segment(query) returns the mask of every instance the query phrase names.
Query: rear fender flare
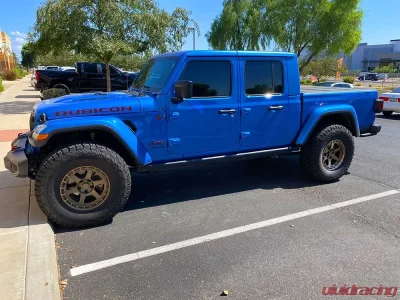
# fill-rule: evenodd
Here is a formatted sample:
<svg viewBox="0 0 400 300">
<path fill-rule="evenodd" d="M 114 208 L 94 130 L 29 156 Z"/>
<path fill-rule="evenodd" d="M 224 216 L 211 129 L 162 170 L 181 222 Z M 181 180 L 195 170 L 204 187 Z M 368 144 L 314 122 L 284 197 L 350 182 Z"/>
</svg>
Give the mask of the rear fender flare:
<svg viewBox="0 0 400 300">
<path fill-rule="evenodd" d="M 124 122 L 117 118 L 111 117 L 106 117 L 83 117 L 51 120 L 41 125 L 35 127 L 29 136 L 29 143 L 35 147 L 42 147 L 54 136 L 60 133 L 71 132 L 79 130 L 93 130 L 98 129 L 106 131 L 114 135 L 114 136 L 139 163 L 143 166 L 151 164 L 152 162 L 151 156 L 143 145 L 138 139 L 134 133 Z M 43 141 L 38 141 L 32 138 L 33 133 L 47 134 L 49 135 L 47 139 Z"/>
<path fill-rule="evenodd" d="M 295 145 L 301 146 L 305 144 L 313 132 L 316 127 L 325 116 L 332 115 L 344 115 L 349 116 L 353 126 L 354 126 L 355 131 L 353 134 L 356 136 L 360 136 L 359 124 L 356 112 L 353 106 L 349 105 L 333 105 L 331 106 L 321 107 L 316 109 L 312 112 L 302 128 L 296 140 Z"/>
</svg>

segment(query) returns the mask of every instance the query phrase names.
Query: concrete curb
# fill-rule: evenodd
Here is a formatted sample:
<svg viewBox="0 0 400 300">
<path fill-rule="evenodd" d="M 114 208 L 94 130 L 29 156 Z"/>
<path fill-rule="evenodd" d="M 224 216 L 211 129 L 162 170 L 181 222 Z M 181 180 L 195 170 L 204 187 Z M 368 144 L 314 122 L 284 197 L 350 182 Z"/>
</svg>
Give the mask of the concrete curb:
<svg viewBox="0 0 400 300">
<path fill-rule="evenodd" d="M 29 218 L 28 239 L 26 273 L 26 281 L 25 300 L 35 300 L 39 299 L 44 300 L 61 300 L 57 262 L 54 233 L 47 221 L 47 218 L 40 209 L 33 192 L 34 188 L 33 181 L 31 181 L 30 205 L 29 206 Z"/>
</svg>

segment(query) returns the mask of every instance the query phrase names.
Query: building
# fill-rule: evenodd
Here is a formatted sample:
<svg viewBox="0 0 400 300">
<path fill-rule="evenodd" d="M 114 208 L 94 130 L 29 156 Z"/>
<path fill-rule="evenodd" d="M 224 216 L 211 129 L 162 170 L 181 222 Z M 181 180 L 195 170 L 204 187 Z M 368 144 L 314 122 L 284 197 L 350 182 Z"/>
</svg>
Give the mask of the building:
<svg viewBox="0 0 400 300">
<path fill-rule="evenodd" d="M 378 66 L 386 66 L 393 63 L 396 67 L 400 68 L 400 38 L 395 40 L 391 40 L 389 44 L 375 45 L 368 45 L 368 43 L 360 43 L 352 54 L 344 58 L 344 65 L 350 70 L 367 70 L 369 71 Z"/>
<path fill-rule="evenodd" d="M 1 31 L 1 28 L 0 30 L 0 71 L 5 70 L 11 70 L 15 68 L 15 63 L 12 51 L 11 42 L 10 38 L 6 33 Z"/>
</svg>

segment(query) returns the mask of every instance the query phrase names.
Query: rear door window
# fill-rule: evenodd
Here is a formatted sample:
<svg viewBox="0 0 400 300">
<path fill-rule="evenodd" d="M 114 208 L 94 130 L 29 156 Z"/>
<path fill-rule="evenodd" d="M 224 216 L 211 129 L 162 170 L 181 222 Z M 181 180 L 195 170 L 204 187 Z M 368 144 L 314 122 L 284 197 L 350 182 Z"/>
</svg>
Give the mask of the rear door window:
<svg viewBox="0 0 400 300">
<path fill-rule="evenodd" d="M 83 67 L 85 73 L 90 73 L 97 74 L 98 72 L 98 70 L 97 63 L 87 63 L 89 64 L 84 64 Z"/>
<path fill-rule="evenodd" d="M 247 95 L 283 94 L 283 68 L 281 62 L 273 61 L 247 61 L 245 64 L 245 91 Z"/>
</svg>

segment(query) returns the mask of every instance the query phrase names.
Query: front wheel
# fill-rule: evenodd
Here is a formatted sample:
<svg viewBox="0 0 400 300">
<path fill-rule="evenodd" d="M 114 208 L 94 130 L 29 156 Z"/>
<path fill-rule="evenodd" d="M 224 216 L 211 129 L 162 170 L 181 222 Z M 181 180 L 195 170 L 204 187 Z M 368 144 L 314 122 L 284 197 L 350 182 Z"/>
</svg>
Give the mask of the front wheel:
<svg viewBox="0 0 400 300">
<path fill-rule="evenodd" d="M 337 180 L 343 176 L 348 170 L 351 164 L 354 154 L 354 149 L 355 149 L 353 136 L 347 128 L 341 125 L 331 125 L 321 129 L 316 133 L 312 135 L 306 145 L 301 149 L 300 160 L 303 170 L 313 179 L 320 182 L 332 182 Z"/>
<path fill-rule="evenodd" d="M 110 221 L 124 206 L 129 198 L 131 186 L 131 178 L 129 169 L 122 157 L 109 148 L 95 144 L 76 144 L 60 150 L 47 157 L 41 165 L 38 171 L 35 184 L 35 193 L 37 201 L 40 207 L 50 220 L 60 225 L 68 227 L 78 227 L 95 225 Z"/>
</svg>

